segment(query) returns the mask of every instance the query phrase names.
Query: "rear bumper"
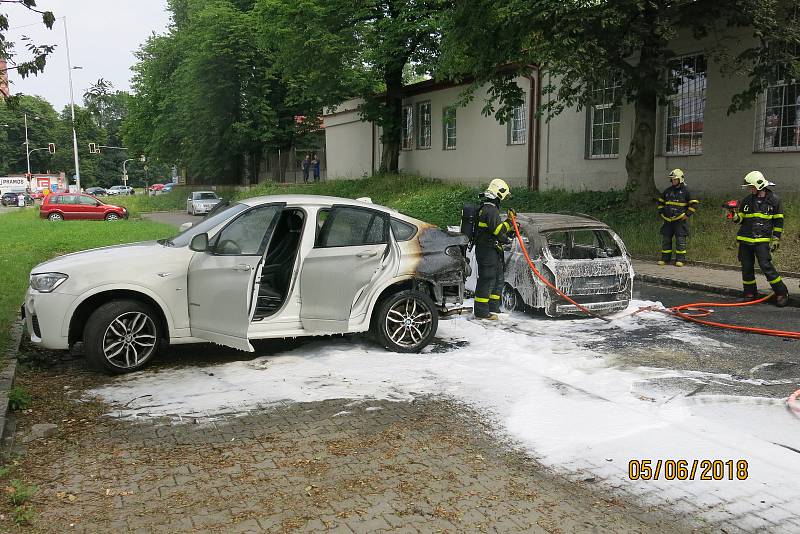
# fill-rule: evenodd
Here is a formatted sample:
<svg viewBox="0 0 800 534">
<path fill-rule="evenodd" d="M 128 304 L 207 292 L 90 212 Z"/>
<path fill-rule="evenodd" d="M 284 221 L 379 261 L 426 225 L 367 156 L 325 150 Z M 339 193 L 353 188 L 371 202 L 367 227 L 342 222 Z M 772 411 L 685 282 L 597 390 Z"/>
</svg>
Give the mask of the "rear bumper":
<svg viewBox="0 0 800 534">
<path fill-rule="evenodd" d="M 589 303 L 580 305 L 588 310 L 599 315 L 603 315 L 615 313 L 623 310 L 627 308 L 629 304 L 629 298 L 622 300 L 617 300 L 602 302 Z M 577 306 L 568 303 L 555 305 L 555 316 L 568 315 L 586 315 Z"/>
</svg>

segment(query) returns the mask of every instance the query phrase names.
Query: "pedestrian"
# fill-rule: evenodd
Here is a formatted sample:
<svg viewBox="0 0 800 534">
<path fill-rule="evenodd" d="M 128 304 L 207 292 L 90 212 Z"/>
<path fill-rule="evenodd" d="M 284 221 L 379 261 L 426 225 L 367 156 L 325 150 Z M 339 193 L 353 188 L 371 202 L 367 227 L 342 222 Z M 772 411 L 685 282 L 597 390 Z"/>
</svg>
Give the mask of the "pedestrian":
<svg viewBox="0 0 800 534">
<path fill-rule="evenodd" d="M 312 159 L 311 164 L 313 175 L 314 182 L 318 182 L 320 178 L 320 161 L 315 153 Z"/>
<path fill-rule="evenodd" d="M 677 167 L 668 174 L 671 184 L 658 199 L 658 212 L 663 221 L 660 231 L 662 237 L 661 258 L 657 263 L 663 266 L 671 263 L 673 251 L 675 254 L 675 266 L 683 267 L 685 263 L 687 240 L 689 234 L 688 219 L 694 214 L 699 203 L 691 194 L 685 184 L 685 173 Z M 673 248 L 673 236 L 675 243 Z"/>
<path fill-rule="evenodd" d="M 17 200 L 17 205 L 18 207 L 22 207 L 24 208 L 26 206 L 25 193 L 18 193 Z"/>
<path fill-rule="evenodd" d="M 302 174 L 304 183 L 308 183 L 309 179 L 309 171 L 311 162 L 310 157 L 307 153 L 301 163 Z"/>
<path fill-rule="evenodd" d="M 779 308 L 788 305 L 788 290 L 773 264 L 771 253 L 779 249 L 784 222 L 784 215 L 780 199 L 769 187 L 776 185 L 766 179 L 760 171 L 752 171 L 745 176 L 742 187 L 746 187 L 750 194 L 739 202 L 732 220 L 741 225 L 737 234 L 738 247 L 738 258 L 741 264 L 743 287 L 743 301 L 755 300 L 758 296 L 755 274 L 755 263 L 757 259 L 761 270 L 775 293 L 775 303 Z"/>
<path fill-rule="evenodd" d="M 500 310 L 501 297 L 504 280 L 504 270 L 503 245 L 508 242 L 508 232 L 512 229 L 508 219 L 501 221 L 499 208 L 502 201 L 510 197 L 510 188 L 503 179 L 493 179 L 481 197 L 481 204 L 478 214 L 474 240 L 475 244 L 475 252 L 478 269 L 474 303 L 474 314 L 476 318 L 494 320 L 498 319 L 497 314 Z M 514 213 L 509 209 L 509 217 Z"/>
</svg>

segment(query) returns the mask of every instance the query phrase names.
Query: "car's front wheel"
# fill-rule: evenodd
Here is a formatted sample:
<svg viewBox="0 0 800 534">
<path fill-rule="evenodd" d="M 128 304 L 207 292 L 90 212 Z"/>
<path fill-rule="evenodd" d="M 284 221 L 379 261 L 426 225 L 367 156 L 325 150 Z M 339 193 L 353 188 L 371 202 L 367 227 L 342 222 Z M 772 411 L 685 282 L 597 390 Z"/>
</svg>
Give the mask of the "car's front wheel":
<svg viewBox="0 0 800 534">
<path fill-rule="evenodd" d="M 111 212 L 107 214 L 105 218 L 108 221 L 115 221 L 120 219 L 119 215 L 117 213 Z"/>
<path fill-rule="evenodd" d="M 62 214 L 54 212 L 55 213 L 51 213 L 48 215 L 48 219 L 52 221 L 62 221 L 64 218 Z"/>
<path fill-rule="evenodd" d="M 405 290 L 392 295 L 383 301 L 377 309 L 373 322 L 373 330 L 378 342 L 391 351 L 405 353 L 418 352 L 430 343 L 438 329 L 438 312 L 434 303 L 428 295 L 419 291 L 411 290 Z"/>
<path fill-rule="evenodd" d="M 502 292 L 502 306 L 504 310 L 509 312 L 518 311 L 526 311 L 526 306 L 518 291 L 508 283 L 505 283 Z"/>
<path fill-rule="evenodd" d="M 84 329 L 84 344 L 87 358 L 94 367 L 116 374 L 135 371 L 146 365 L 158 351 L 162 336 L 159 318 L 151 307 L 144 303 L 133 300 L 116 300 L 104 304 L 92 313 Z"/>
</svg>

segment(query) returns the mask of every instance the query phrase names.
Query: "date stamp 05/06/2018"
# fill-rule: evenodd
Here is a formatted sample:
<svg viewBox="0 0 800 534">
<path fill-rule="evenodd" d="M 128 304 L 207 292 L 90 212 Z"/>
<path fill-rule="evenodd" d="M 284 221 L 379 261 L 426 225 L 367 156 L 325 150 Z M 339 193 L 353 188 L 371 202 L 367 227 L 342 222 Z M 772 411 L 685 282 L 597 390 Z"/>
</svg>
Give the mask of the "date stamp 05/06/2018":
<svg viewBox="0 0 800 534">
<path fill-rule="evenodd" d="M 700 460 L 668 459 L 649 460 L 645 459 L 631 459 L 628 464 L 628 474 L 630 480 L 678 480 L 682 481 L 691 480 L 717 481 L 722 480 L 746 480 L 748 476 L 748 462 L 742 459 L 738 460 L 704 459 Z"/>
</svg>

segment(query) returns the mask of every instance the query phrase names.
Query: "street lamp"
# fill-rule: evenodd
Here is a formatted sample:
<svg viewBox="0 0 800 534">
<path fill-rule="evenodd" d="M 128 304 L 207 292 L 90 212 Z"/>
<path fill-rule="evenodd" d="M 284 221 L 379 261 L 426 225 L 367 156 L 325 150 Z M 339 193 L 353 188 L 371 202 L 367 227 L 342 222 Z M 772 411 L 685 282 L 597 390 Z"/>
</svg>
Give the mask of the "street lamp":
<svg viewBox="0 0 800 534">
<path fill-rule="evenodd" d="M 77 139 L 75 126 L 74 94 L 73 90 L 72 71 L 82 67 L 73 67 L 71 64 L 67 26 L 66 21 L 66 17 L 62 17 L 64 24 L 65 41 L 66 47 L 69 80 L 70 92 L 70 100 L 72 124 L 74 161 L 75 165 L 75 178 L 77 191 L 81 191 L 80 178 L 80 172 L 78 152 Z"/>
<path fill-rule="evenodd" d="M 27 117 L 27 113 L 24 113 L 25 140 L 24 144 L 26 153 L 27 173 L 27 179 L 30 180 L 32 176 L 31 172 L 30 163 L 30 155 L 34 152 L 44 150 L 48 150 L 51 154 L 55 152 L 55 143 L 48 143 L 48 147 L 39 148 L 31 150 L 29 147 L 28 128 Z M 34 117 L 37 121 L 40 117 Z"/>
</svg>

